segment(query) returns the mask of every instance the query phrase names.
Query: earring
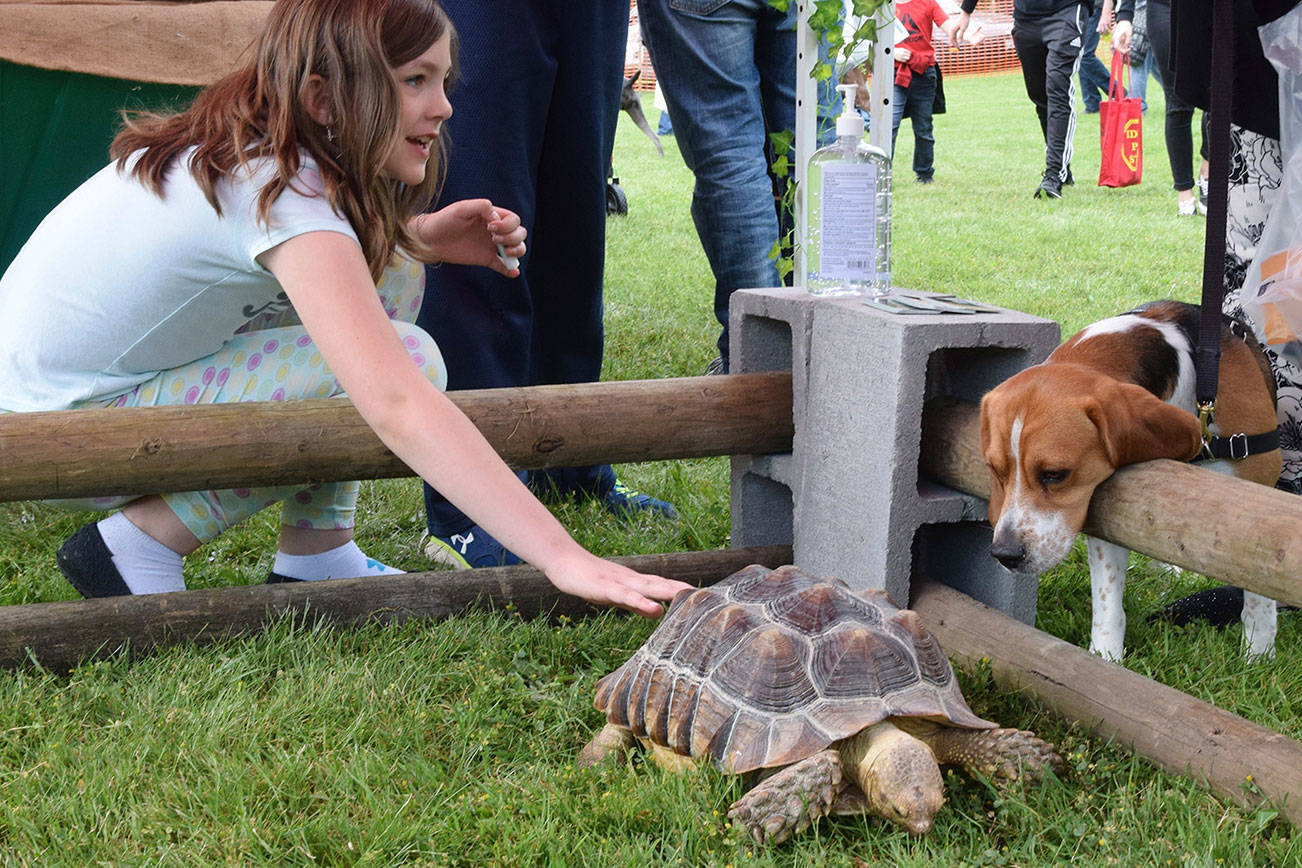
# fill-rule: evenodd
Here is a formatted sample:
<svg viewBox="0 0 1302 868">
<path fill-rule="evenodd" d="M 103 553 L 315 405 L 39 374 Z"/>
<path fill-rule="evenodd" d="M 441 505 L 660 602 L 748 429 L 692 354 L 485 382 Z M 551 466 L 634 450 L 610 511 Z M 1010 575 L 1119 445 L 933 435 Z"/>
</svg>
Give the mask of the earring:
<svg viewBox="0 0 1302 868">
<path fill-rule="evenodd" d="M 326 138 L 328 142 L 333 143 L 335 139 L 335 136 L 332 128 L 328 127 L 326 129 Z"/>
</svg>

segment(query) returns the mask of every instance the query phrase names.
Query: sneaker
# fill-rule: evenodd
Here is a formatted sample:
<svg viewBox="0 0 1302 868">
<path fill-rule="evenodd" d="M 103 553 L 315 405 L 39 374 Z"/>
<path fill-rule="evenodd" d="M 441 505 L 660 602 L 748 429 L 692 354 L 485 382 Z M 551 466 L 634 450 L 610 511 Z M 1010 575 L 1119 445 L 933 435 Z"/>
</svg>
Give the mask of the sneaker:
<svg viewBox="0 0 1302 868">
<path fill-rule="evenodd" d="M 1204 176 L 1199 176 L 1197 180 L 1197 186 L 1198 194 L 1196 200 L 1198 213 L 1206 215 L 1209 189 L 1209 179 Z"/>
<path fill-rule="evenodd" d="M 717 356 L 708 364 L 703 373 L 705 376 L 720 375 L 727 373 L 724 368 L 724 362 L 721 356 Z"/>
<path fill-rule="evenodd" d="M 611 513 L 619 517 L 627 517 L 637 513 L 650 513 L 668 518 L 676 518 L 678 514 L 674 506 L 666 502 L 634 490 L 617 480 L 611 489 L 602 498 L 603 505 Z"/>
<path fill-rule="evenodd" d="M 132 593 L 113 562 L 111 553 L 104 541 L 95 521 L 82 527 L 64 542 L 56 554 L 57 566 L 69 583 L 85 598 L 98 598 L 118 596 L 128 596 Z"/>
<path fill-rule="evenodd" d="M 421 541 L 424 554 L 437 566 L 459 570 L 520 564 L 521 560 L 480 527 L 475 525 L 459 533 L 446 536 L 426 534 Z"/>
<path fill-rule="evenodd" d="M 1062 183 L 1058 178 L 1046 176 L 1042 180 L 1033 195 L 1037 199 L 1045 198 L 1057 200 L 1062 199 Z"/>
<path fill-rule="evenodd" d="M 1069 165 L 1066 170 L 1066 175 L 1062 182 L 1062 186 L 1069 186 L 1074 185 L 1074 179 Z"/>
<path fill-rule="evenodd" d="M 1178 199 L 1177 206 L 1177 216 L 1193 216 L 1199 213 L 1197 195 L 1186 199 Z"/>
</svg>

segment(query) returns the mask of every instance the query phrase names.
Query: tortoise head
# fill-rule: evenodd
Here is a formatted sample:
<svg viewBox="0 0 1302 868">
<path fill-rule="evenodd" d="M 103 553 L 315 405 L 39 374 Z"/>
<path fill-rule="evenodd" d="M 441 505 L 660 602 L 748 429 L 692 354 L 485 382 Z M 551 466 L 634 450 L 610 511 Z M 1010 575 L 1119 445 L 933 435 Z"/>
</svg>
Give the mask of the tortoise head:
<svg viewBox="0 0 1302 868">
<path fill-rule="evenodd" d="M 903 827 L 915 836 L 925 835 L 930 829 L 934 815 L 944 802 L 942 778 L 934 753 L 924 742 L 886 723 L 868 729 L 860 737 L 867 736 L 866 754 L 853 773 L 864 792 L 870 812 Z"/>
</svg>

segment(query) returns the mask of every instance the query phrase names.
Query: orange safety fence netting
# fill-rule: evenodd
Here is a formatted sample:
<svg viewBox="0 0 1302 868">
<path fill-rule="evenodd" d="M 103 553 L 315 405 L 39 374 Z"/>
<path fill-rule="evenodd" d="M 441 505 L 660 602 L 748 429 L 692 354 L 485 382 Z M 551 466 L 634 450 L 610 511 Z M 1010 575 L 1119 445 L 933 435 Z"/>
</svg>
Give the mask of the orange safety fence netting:
<svg viewBox="0 0 1302 868">
<path fill-rule="evenodd" d="M 973 21 L 981 23 L 983 29 L 981 41 L 973 45 L 951 46 L 947 37 L 939 28 L 935 29 L 933 40 L 936 46 L 938 62 L 944 76 L 980 75 L 1017 69 L 1019 65 L 1011 39 L 1013 0 L 987 0 L 973 16 Z M 640 70 L 640 75 L 635 85 L 636 90 L 653 90 L 656 78 L 649 55 L 641 41 L 635 2 L 631 5 L 629 47 L 626 57 L 625 78 Z"/>
</svg>

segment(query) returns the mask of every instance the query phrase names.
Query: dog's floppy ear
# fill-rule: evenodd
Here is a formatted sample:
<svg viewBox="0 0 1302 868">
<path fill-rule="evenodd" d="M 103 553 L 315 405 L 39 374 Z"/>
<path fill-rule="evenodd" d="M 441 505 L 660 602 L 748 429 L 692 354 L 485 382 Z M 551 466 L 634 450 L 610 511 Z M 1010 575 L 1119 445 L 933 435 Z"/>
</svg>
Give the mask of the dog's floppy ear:
<svg viewBox="0 0 1302 868">
<path fill-rule="evenodd" d="M 1082 401 L 1082 409 L 1098 429 L 1109 459 L 1115 467 L 1161 458 L 1187 461 L 1196 456 L 1201 448 L 1200 426 L 1195 416 L 1163 401 L 1141 387 L 1126 383 L 1115 383 L 1105 394 L 1089 396 Z"/>
</svg>

